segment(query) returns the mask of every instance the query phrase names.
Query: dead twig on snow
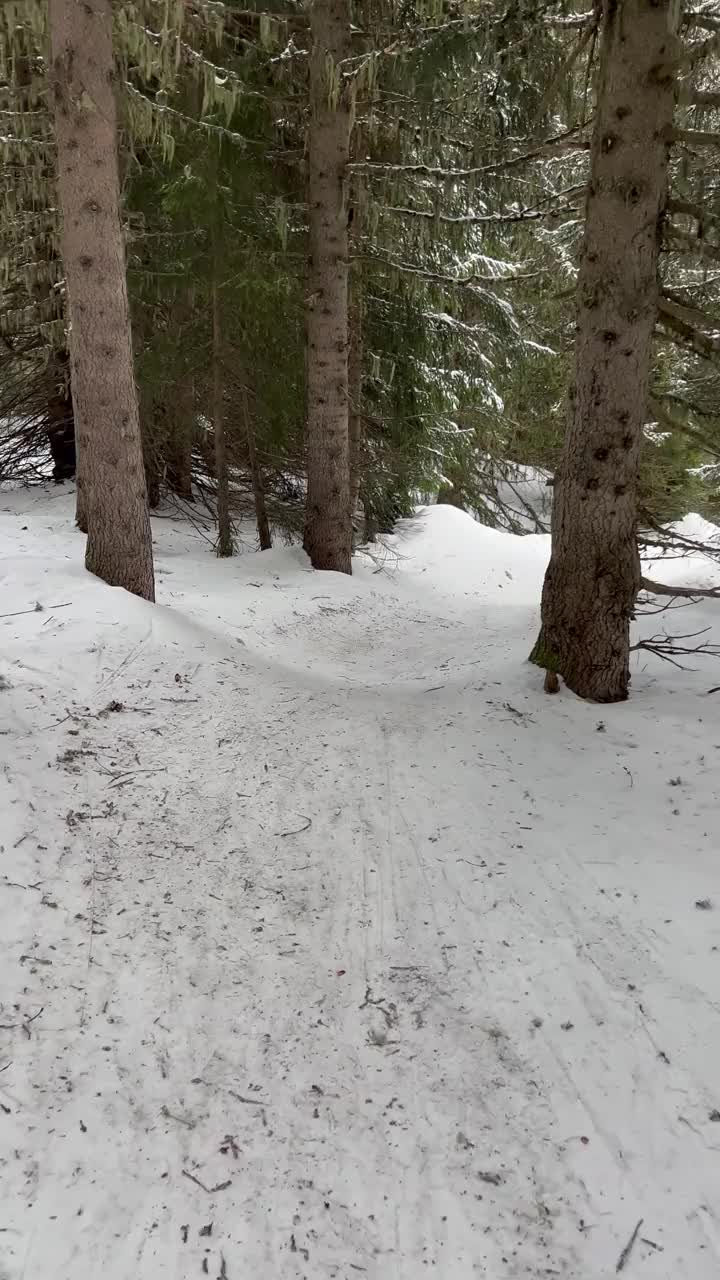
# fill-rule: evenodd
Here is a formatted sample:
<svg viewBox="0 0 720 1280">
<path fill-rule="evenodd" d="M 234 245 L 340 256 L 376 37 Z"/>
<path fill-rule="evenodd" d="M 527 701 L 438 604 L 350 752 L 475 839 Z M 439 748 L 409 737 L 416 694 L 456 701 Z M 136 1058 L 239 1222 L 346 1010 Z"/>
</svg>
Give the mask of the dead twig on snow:
<svg viewBox="0 0 720 1280">
<path fill-rule="evenodd" d="M 0 619 L 2 619 L 34 613 L 45 612 L 46 608 L 50 610 L 71 607 L 72 602 L 68 602 L 47 606 L 43 606 L 38 602 L 32 608 L 0 614 Z"/>
<path fill-rule="evenodd" d="M 303 833 L 311 827 L 312 823 L 312 819 L 304 815 L 300 815 L 300 817 L 304 818 L 304 825 L 299 828 L 277 833 L 275 834 L 282 838 Z"/>
<path fill-rule="evenodd" d="M 45 1009 L 43 1005 L 34 1015 L 14 1024 L 0 1024 L 0 1029 L 6 1030 L 10 1030 L 22 1028 L 30 1040 L 31 1036 L 29 1025 L 37 1019 Z"/>
<path fill-rule="evenodd" d="M 644 1219 L 639 1219 L 628 1242 L 623 1249 L 618 1260 L 616 1267 L 616 1273 L 620 1273 L 625 1267 L 629 1259 Z"/>
<path fill-rule="evenodd" d="M 227 1180 L 212 1187 L 208 1187 L 198 1178 L 186 1169 L 182 1169 L 182 1174 L 194 1183 L 201 1189 L 208 1194 L 212 1194 L 229 1188 L 232 1184 L 231 1180 Z"/>
</svg>

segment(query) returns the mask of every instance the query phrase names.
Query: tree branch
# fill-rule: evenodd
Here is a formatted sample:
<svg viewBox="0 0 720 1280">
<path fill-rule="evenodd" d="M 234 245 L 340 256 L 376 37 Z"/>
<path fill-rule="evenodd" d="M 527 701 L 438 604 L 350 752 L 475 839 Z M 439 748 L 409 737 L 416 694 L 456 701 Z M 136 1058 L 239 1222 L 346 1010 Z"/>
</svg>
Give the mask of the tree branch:
<svg viewBox="0 0 720 1280">
<path fill-rule="evenodd" d="M 716 32 L 720 32 L 720 17 L 716 17 L 712 15 L 698 12 L 688 11 L 683 15 L 683 25 L 694 26 L 703 29 Z"/>
<path fill-rule="evenodd" d="M 546 210 L 538 209 L 525 209 L 481 215 L 450 215 L 404 207 L 386 206 L 384 212 L 399 215 L 405 215 L 453 225 L 472 225 L 494 223 L 517 223 L 541 220 L 550 217 L 575 211 L 575 206 L 567 205 Z"/>
<path fill-rule="evenodd" d="M 680 85 L 678 93 L 677 100 L 680 105 L 705 107 L 713 109 L 720 108 L 720 92 L 700 91 L 688 86 L 687 87 Z"/>
<path fill-rule="evenodd" d="M 678 598 L 696 599 L 705 598 L 720 598 L 720 588 L 707 588 L 683 586 L 672 586 L 656 582 L 655 580 L 642 576 L 641 581 L 641 589 L 656 595 Z"/>
<path fill-rule="evenodd" d="M 585 121 L 584 124 L 563 132 L 545 141 L 539 147 L 511 158 L 468 169 L 447 169 L 421 164 L 398 164 L 362 161 L 352 163 L 346 167 L 352 172 L 388 174 L 402 174 L 435 177 L 441 179 L 458 180 L 501 171 L 517 166 L 534 159 L 543 157 L 557 147 L 583 151 L 589 150 L 590 142 L 585 138 L 578 138 L 577 133 L 589 122 Z"/>
<path fill-rule="evenodd" d="M 705 146 L 716 147 L 720 146 L 720 132 L 678 128 L 674 127 L 671 132 L 671 140 L 677 143 L 682 143 L 689 146 Z"/>
<path fill-rule="evenodd" d="M 699 354 L 715 361 L 720 355 L 720 336 L 710 337 L 695 327 L 688 317 L 688 309 L 661 296 L 658 303 L 658 309 L 659 315 L 663 322 L 681 336 L 687 344 Z"/>
<path fill-rule="evenodd" d="M 471 287 L 476 284 L 501 284 L 536 278 L 543 273 L 536 272 L 503 276 L 482 275 L 474 273 L 464 277 L 456 277 L 445 273 L 435 272 L 407 263 L 388 258 L 376 253 L 369 253 L 362 255 L 358 255 L 358 259 L 382 264 L 403 274 L 413 275 L 423 279 L 445 284 L 463 287 Z"/>
<path fill-rule="evenodd" d="M 684 645 L 678 642 L 694 639 L 708 632 L 711 628 L 705 628 L 697 632 L 674 636 L 664 634 L 652 636 L 631 646 L 631 651 L 644 651 L 652 653 L 680 669 L 686 669 L 681 662 L 676 661 L 677 655 L 695 655 L 714 657 L 720 656 L 720 646 L 712 643 L 706 642 L 693 646 Z"/>
<path fill-rule="evenodd" d="M 677 228 L 672 224 L 665 229 L 668 236 L 682 243 L 688 250 L 697 254 L 698 256 L 708 258 L 715 261 L 720 261 L 720 247 L 696 235 Z"/>
<path fill-rule="evenodd" d="M 702 333 L 708 332 L 714 335 L 720 328 L 720 319 L 709 315 L 674 291 L 666 288 L 662 292 L 660 301 L 677 316 Z"/>
<path fill-rule="evenodd" d="M 705 210 L 703 206 L 687 200 L 670 197 L 667 203 L 667 212 L 694 218 L 702 225 L 720 225 L 720 216 Z"/>
<path fill-rule="evenodd" d="M 687 436 L 701 446 L 711 455 L 720 458 L 720 450 L 717 444 L 697 428 L 677 418 L 664 407 L 656 396 L 649 394 L 648 399 L 648 406 L 655 419 L 672 431 L 677 431 Z"/>
<path fill-rule="evenodd" d="M 682 64 L 686 69 L 690 69 L 696 66 L 700 62 L 707 58 L 716 54 L 720 51 L 720 30 L 706 40 L 690 46 L 686 49 L 682 58 Z"/>
</svg>

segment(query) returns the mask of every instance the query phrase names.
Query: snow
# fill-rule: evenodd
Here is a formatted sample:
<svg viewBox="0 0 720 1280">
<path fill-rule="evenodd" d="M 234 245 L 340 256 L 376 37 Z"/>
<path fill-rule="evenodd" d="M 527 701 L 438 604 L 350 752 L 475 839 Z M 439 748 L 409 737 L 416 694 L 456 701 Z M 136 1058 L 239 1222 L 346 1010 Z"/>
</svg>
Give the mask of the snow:
<svg viewBox="0 0 720 1280">
<path fill-rule="evenodd" d="M 720 1266 L 720 1083 L 720 868 L 718 853 L 718 672 L 700 661 L 684 672 L 641 654 L 629 703 L 606 709 L 543 693 L 541 675 L 524 661 L 534 633 L 548 540 L 487 530 L 448 505 L 421 512 L 345 578 L 313 573 L 297 548 L 217 561 L 197 533 L 172 518 L 155 521 L 159 605 L 149 606 L 86 575 L 70 497 L 53 489 L 0 495 L 2 602 L 0 622 L 0 906 L 4 961 L 0 973 L 0 1275 L 5 1280 L 244 1280 L 248 1278 L 508 1280 L 550 1276 L 595 1280 L 612 1276 L 639 1220 L 643 1221 L 622 1272 L 630 1280 L 717 1280 Z M 647 632 L 716 626 L 716 603 L 640 620 Z M 663 574 L 713 579 L 713 564 L 664 563 Z"/>
</svg>

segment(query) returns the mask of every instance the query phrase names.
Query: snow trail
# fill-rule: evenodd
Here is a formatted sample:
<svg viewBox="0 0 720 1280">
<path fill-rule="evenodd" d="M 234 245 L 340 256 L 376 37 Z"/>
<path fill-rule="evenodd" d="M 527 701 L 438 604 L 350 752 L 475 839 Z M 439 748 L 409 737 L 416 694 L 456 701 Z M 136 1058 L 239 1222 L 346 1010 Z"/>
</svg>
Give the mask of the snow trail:
<svg viewBox="0 0 720 1280">
<path fill-rule="evenodd" d="M 384 568 L 362 559 L 353 580 L 312 573 L 296 549 L 219 563 L 176 521 L 156 522 L 159 606 L 147 606 L 84 575 L 68 500 L 49 493 L 6 495 L 2 505 L 2 613 L 43 604 L 43 611 L 0 620 L 1 898 L 5 961 L 0 978 L 0 1275 L 5 1280 L 181 1280 L 262 1277 L 414 1280 L 425 1271 L 447 1280 L 611 1277 L 639 1218 L 644 1221 L 622 1274 L 661 1280 L 715 1280 L 720 1266 L 720 1133 L 717 1064 L 720 1041 L 720 871 L 716 858 L 719 733 L 712 668 L 687 673 L 649 663 L 634 675 L 634 701 L 614 709 L 543 696 L 537 672 L 525 665 L 548 544 L 481 529 L 452 508 L 437 508 L 400 529 Z M 683 613 L 683 632 L 715 620 L 710 603 Z M 700 562 L 671 570 L 695 582 L 712 572 Z"/>
</svg>

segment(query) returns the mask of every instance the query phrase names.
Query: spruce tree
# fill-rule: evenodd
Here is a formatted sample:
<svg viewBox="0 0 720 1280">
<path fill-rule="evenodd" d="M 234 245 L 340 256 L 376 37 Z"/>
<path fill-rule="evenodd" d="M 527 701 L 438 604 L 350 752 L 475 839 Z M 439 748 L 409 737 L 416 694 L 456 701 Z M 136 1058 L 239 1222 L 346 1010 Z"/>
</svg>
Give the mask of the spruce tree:
<svg viewBox="0 0 720 1280">
<path fill-rule="evenodd" d="M 307 501 L 304 545 L 314 568 L 351 573 L 352 531 L 349 462 L 348 322 L 348 209 L 346 196 L 352 114 L 352 85 L 347 72 L 351 31 L 351 0 L 313 0 L 310 11 L 312 46 L 310 57 L 308 152 L 309 273 L 306 318 L 307 364 Z"/>
<path fill-rule="evenodd" d="M 87 528 L 86 566 L 91 572 L 146 599 L 154 599 L 152 543 L 146 497 L 127 293 L 119 185 L 111 0 L 88 0 L 80 6 L 72 0 L 49 0 L 50 72 L 57 151 L 58 190 L 62 215 L 61 246 L 66 275 L 70 325 L 71 372 L 78 451 L 78 487 L 81 517 Z"/>
</svg>

